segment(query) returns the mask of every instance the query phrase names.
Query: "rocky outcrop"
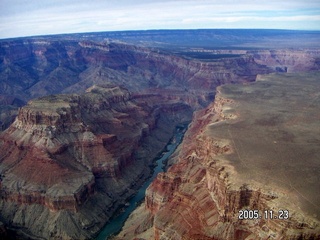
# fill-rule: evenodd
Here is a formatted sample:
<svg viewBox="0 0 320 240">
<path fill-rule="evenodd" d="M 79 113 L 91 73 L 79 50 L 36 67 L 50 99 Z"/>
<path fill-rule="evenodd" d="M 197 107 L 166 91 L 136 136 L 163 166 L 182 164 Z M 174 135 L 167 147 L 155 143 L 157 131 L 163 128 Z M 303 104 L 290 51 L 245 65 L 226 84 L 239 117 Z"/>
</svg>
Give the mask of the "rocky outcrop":
<svg viewBox="0 0 320 240">
<path fill-rule="evenodd" d="M 309 99 L 315 99 L 319 87 L 317 81 L 318 72 L 308 74 L 260 76 L 257 83 L 246 85 L 227 85 L 220 88 L 213 104 L 195 114 L 183 141 L 174 165 L 165 173 L 160 173 L 147 190 L 144 204 L 133 213 L 116 239 L 209 239 L 286 239 L 318 239 L 320 226 L 317 203 L 319 182 L 315 179 L 306 182 L 304 176 L 312 177 L 313 171 L 304 166 L 312 164 L 313 168 L 318 170 L 317 155 L 310 152 L 320 147 L 314 142 L 319 123 L 315 115 L 310 116 L 305 112 L 297 115 L 297 112 L 284 114 L 284 109 L 304 109 L 310 113 L 314 113 L 317 104 Z M 240 210 L 258 210 L 260 215 L 256 219 L 240 218 Z M 304 152 L 309 155 L 302 165 L 295 151 Z M 286 210 L 290 213 L 287 219 L 282 219 L 278 210 Z M 265 210 L 274 212 L 276 217 L 265 216 Z M 293 133 L 295 140 L 283 136 L 284 129 L 288 136 Z M 298 94 L 296 90 L 304 86 L 304 93 Z M 274 115 L 280 113 L 281 120 Z M 305 141 L 311 143 L 306 148 Z M 301 106 L 307 104 L 309 108 Z M 312 106 L 306 103 L 313 102 Z"/>
<path fill-rule="evenodd" d="M 116 105 L 124 105 L 129 99 L 129 93 L 119 88 L 102 89 L 99 93 L 100 87 L 89 88 L 89 93 L 83 96 L 52 96 L 32 101 L 26 106 L 21 108 L 15 122 L 2 134 L 1 169 L 2 179 L 1 184 L 2 198 L 7 201 L 12 201 L 22 204 L 43 204 L 53 211 L 64 209 L 76 210 L 93 192 L 95 182 L 92 168 L 105 167 L 105 172 L 110 172 L 110 176 L 116 176 L 119 171 L 119 160 L 112 158 L 112 153 L 108 152 L 104 147 L 108 141 L 109 136 L 100 137 L 92 132 L 94 122 L 90 122 L 86 115 L 99 111 L 99 115 L 104 113 L 107 121 L 107 115 L 111 125 L 119 119 L 113 117 L 112 111 L 116 109 Z M 65 181 L 74 181 L 70 185 L 63 188 L 60 184 Z M 110 165 L 109 168 L 102 165 Z M 85 150 L 90 147 L 90 151 Z M 122 156 L 125 158 L 130 156 Z"/>
<path fill-rule="evenodd" d="M 148 94 L 144 97 L 135 97 L 126 89 L 114 86 L 92 86 L 84 95 L 53 95 L 33 100 L 20 109 L 17 117 L 12 125 L 0 135 L 0 168 L 1 180 L 0 191 L 1 197 L 0 206 L 1 218 L 8 227 L 33 237 L 83 239 L 90 238 L 97 232 L 120 205 L 124 203 L 125 199 L 134 193 L 134 188 L 149 175 L 149 164 L 170 138 L 176 124 L 190 120 L 192 112 L 192 107 L 184 103 L 179 97 L 167 96 L 155 97 Z M 63 223 L 69 219 L 73 219 L 71 226 Z M 56 228 L 50 230 L 51 223 Z M 34 214 L 39 214 L 39 218 L 35 218 Z"/>
</svg>

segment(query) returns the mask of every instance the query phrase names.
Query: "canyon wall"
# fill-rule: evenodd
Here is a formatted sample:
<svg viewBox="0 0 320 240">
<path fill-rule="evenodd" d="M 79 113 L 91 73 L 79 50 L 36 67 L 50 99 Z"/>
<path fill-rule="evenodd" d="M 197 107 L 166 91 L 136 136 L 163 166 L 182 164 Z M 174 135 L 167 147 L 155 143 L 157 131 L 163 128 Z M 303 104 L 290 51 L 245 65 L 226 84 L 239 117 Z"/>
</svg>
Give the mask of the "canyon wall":
<svg viewBox="0 0 320 240">
<path fill-rule="evenodd" d="M 102 42 L 44 38 L 34 39 L 4 40 L 0 41 L 0 99 L 16 98 L 14 102 L 6 100 L 1 102 L 0 109 L 0 117 L 1 131 L 8 127 L 18 112 L 18 108 L 33 98 L 60 93 L 82 93 L 88 88 L 95 84 L 104 84 L 108 83 L 124 86 L 131 91 L 139 92 L 145 89 L 158 88 L 196 91 L 198 96 L 212 96 L 216 86 L 229 82 L 253 81 L 256 74 L 273 71 L 263 66 L 255 63 L 251 57 L 245 57 L 237 59 L 231 59 L 213 63 L 206 63 L 185 59 L 180 56 L 158 50 L 141 47 L 115 41 L 106 41 Z M 208 101 L 201 104 L 206 105 Z"/>
<path fill-rule="evenodd" d="M 222 84 L 231 83 L 254 81 L 257 74 L 262 74 L 276 71 L 281 72 L 309 71 L 319 69 L 319 51 L 315 49 L 308 49 L 294 50 L 290 49 L 278 50 L 232 50 L 209 50 L 215 54 L 237 54 L 237 57 L 228 57 L 220 58 L 210 61 L 202 61 L 198 59 L 186 58 L 183 51 L 177 52 L 170 48 L 162 50 L 137 46 L 114 40 L 106 40 L 99 42 L 91 40 L 83 40 L 72 38 L 67 39 L 50 37 L 44 38 L 39 37 L 14 40 L 0 40 L 0 98 L 14 97 L 22 103 L 34 98 L 51 94 L 66 93 L 81 93 L 94 84 L 101 84 L 110 83 L 124 86 L 131 91 L 138 92 L 144 89 L 154 88 L 171 89 L 183 89 L 194 92 L 198 95 L 205 95 L 212 94 L 216 87 Z M 7 128 L 12 119 L 12 115 L 17 113 L 17 105 L 7 103 L 0 110 L 0 119 L 3 129 Z M 202 105 L 207 105 L 209 101 Z"/>
<path fill-rule="evenodd" d="M 23 236 L 64 239 L 85 239 L 90 238 L 97 233 L 118 207 L 124 204 L 126 200 L 150 173 L 149 166 L 157 153 L 161 151 L 171 136 L 176 124 L 183 122 L 190 121 L 193 107 L 197 105 L 197 99 L 191 99 L 192 106 L 184 103 L 182 93 L 180 100 L 177 93 L 173 96 L 169 93 L 160 97 L 155 97 L 151 94 L 133 96 L 128 90 L 115 86 L 99 86 L 95 85 L 87 90 L 86 94 L 78 95 L 52 95 L 33 100 L 19 110 L 18 115 L 13 124 L 0 135 L 1 176 L 0 187 L 1 198 L 0 205 L 1 219 L 8 228 L 15 231 Z"/>
<path fill-rule="evenodd" d="M 214 102 L 204 109 L 195 114 L 174 162 L 167 172 L 159 174 L 146 191 L 145 202 L 130 216 L 121 232 L 115 239 L 271 239 L 319 239 L 320 226 L 318 201 L 319 197 L 317 175 L 319 168 L 316 139 L 319 126 L 319 114 L 315 113 L 319 101 L 311 101 L 317 97 L 319 72 L 302 74 L 259 76 L 258 82 L 247 85 L 227 85 L 220 88 Z M 240 210 L 258 210 L 260 215 L 254 219 L 240 219 Z M 287 210 L 290 215 L 286 220 L 279 215 L 278 210 Z M 272 210 L 276 217 L 265 216 L 265 210 Z M 304 87 L 304 92 L 297 95 L 297 89 Z M 282 110 L 290 108 L 292 112 L 284 114 Z M 283 137 L 283 131 L 294 138 Z M 298 113 L 304 108 L 307 112 Z M 310 176 L 314 180 L 306 181 Z M 301 106 L 306 104 L 309 108 Z"/>
<path fill-rule="evenodd" d="M 309 49 L 304 50 L 296 49 L 285 49 L 283 50 L 276 50 L 254 51 L 249 51 L 252 55 L 256 63 L 269 66 L 278 72 L 303 72 L 319 70 L 320 63 L 319 58 L 320 51 L 317 49 Z"/>
</svg>

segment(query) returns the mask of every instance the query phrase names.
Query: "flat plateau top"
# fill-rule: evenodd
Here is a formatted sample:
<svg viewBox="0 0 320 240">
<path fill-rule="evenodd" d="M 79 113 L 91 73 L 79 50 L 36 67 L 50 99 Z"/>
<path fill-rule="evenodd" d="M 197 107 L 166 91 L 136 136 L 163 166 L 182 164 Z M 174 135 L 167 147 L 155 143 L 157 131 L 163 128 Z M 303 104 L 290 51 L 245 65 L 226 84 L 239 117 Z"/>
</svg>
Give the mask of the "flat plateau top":
<svg viewBox="0 0 320 240">
<path fill-rule="evenodd" d="M 225 85 L 220 88 L 220 96 L 227 99 L 231 99 L 233 103 L 227 103 L 223 106 L 225 115 L 231 114 L 238 117 L 218 123 L 211 124 L 207 133 L 214 138 L 228 140 L 232 147 L 234 153 L 221 156 L 220 160 L 231 165 L 237 176 L 232 182 L 246 183 L 258 186 L 258 188 L 272 189 L 276 192 L 281 190 L 287 198 L 287 202 L 297 202 L 296 206 L 319 220 L 320 216 L 320 72 L 312 72 L 308 73 L 288 74 L 274 74 L 259 76 L 257 82 L 244 85 Z M 286 208 L 285 204 L 281 207 Z"/>
</svg>

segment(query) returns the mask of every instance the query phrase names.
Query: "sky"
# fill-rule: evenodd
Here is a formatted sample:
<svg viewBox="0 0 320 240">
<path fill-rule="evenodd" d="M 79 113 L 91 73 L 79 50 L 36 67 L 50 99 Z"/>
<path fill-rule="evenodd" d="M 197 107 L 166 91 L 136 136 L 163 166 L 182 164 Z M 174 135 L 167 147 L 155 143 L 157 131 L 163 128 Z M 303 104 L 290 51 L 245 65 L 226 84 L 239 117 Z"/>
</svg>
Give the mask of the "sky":
<svg viewBox="0 0 320 240">
<path fill-rule="evenodd" d="M 242 28 L 313 30 L 320 30 L 320 0 L 212 0 L 106 0 L 0 0 L 0 38 L 6 38 L 41 35 L 69 33 L 111 31 L 161 29 L 235 29 Z"/>
</svg>

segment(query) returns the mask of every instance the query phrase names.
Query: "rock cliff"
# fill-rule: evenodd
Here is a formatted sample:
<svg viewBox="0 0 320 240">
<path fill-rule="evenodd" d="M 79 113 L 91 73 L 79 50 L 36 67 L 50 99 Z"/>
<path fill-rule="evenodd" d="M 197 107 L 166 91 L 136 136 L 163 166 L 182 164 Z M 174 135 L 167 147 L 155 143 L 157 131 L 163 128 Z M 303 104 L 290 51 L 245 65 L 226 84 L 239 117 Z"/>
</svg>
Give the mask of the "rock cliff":
<svg viewBox="0 0 320 240">
<path fill-rule="evenodd" d="M 205 96 L 214 92 L 216 86 L 224 83 L 233 82 L 254 81 L 256 74 L 274 71 L 254 62 L 253 58 L 249 56 L 209 63 L 205 63 L 190 59 L 186 59 L 179 55 L 148 48 L 140 47 L 116 41 L 108 41 L 100 42 L 85 40 L 53 39 L 49 38 L 10 40 L 0 41 L 0 94 L 14 97 L 26 102 L 33 98 L 54 94 L 65 93 L 81 93 L 93 85 L 97 84 L 102 85 L 107 83 L 124 86 L 131 91 L 137 92 L 151 88 L 174 89 L 178 90 L 187 89 L 198 95 Z M 3 108 L 0 120 L 5 123 L 2 128 L 5 129 L 12 121 L 12 116 L 16 111 L 11 113 L 11 108 L 17 110 L 16 106 L 7 101 Z"/>
<path fill-rule="evenodd" d="M 319 207 L 317 203 L 319 198 L 317 175 L 320 166 L 317 162 L 319 145 L 317 144 L 319 125 L 319 114 L 315 112 L 319 86 L 318 72 L 308 74 L 301 74 L 260 76 L 257 83 L 246 85 L 227 85 L 220 88 L 214 102 L 206 108 L 196 113 L 187 132 L 174 164 L 166 173 L 160 173 L 147 190 L 144 203 L 133 213 L 116 239 L 196 239 L 271 239 L 318 239 L 320 235 Z M 258 210 L 260 215 L 255 219 L 240 219 L 240 210 Z M 284 220 L 278 212 L 286 209 L 290 215 Z M 265 210 L 274 212 L 273 220 L 265 216 Z M 304 87 L 304 92 L 297 95 L 297 89 Z M 284 114 L 286 108 L 292 110 Z M 301 113 L 299 109 L 306 110 Z"/>
<path fill-rule="evenodd" d="M 192 112 L 191 106 L 186 104 L 180 99 L 169 94 L 155 97 L 151 94 L 134 96 L 126 89 L 111 85 L 106 86 L 94 86 L 88 89 L 86 93 L 81 95 L 53 95 L 33 100 L 20 109 L 17 117 L 12 125 L 0 135 L 0 165 L 1 183 L 0 187 L 1 199 L 0 204 L 1 218 L 8 227 L 23 235 L 46 238 L 81 239 L 91 238 L 99 230 L 118 207 L 125 202 L 126 198 L 133 194 L 135 186 L 149 175 L 149 166 L 156 155 L 164 146 L 169 139 L 176 124 L 190 120 Z M 196 106 L 195 99 L 192 105 Z"/>
<path fill-rule="evenodd" d="M 306 71 L 319 70 L 320 65 L 319 58 L 320 53 L 318 49 L 307 50 L 287 49 L 281 50 L 273 50 L 257 51 L 249 52 L 254 56 L 255 62 L 264 65 L 268 66 L 279 72 L 299 72 Z"/>
</svg>

